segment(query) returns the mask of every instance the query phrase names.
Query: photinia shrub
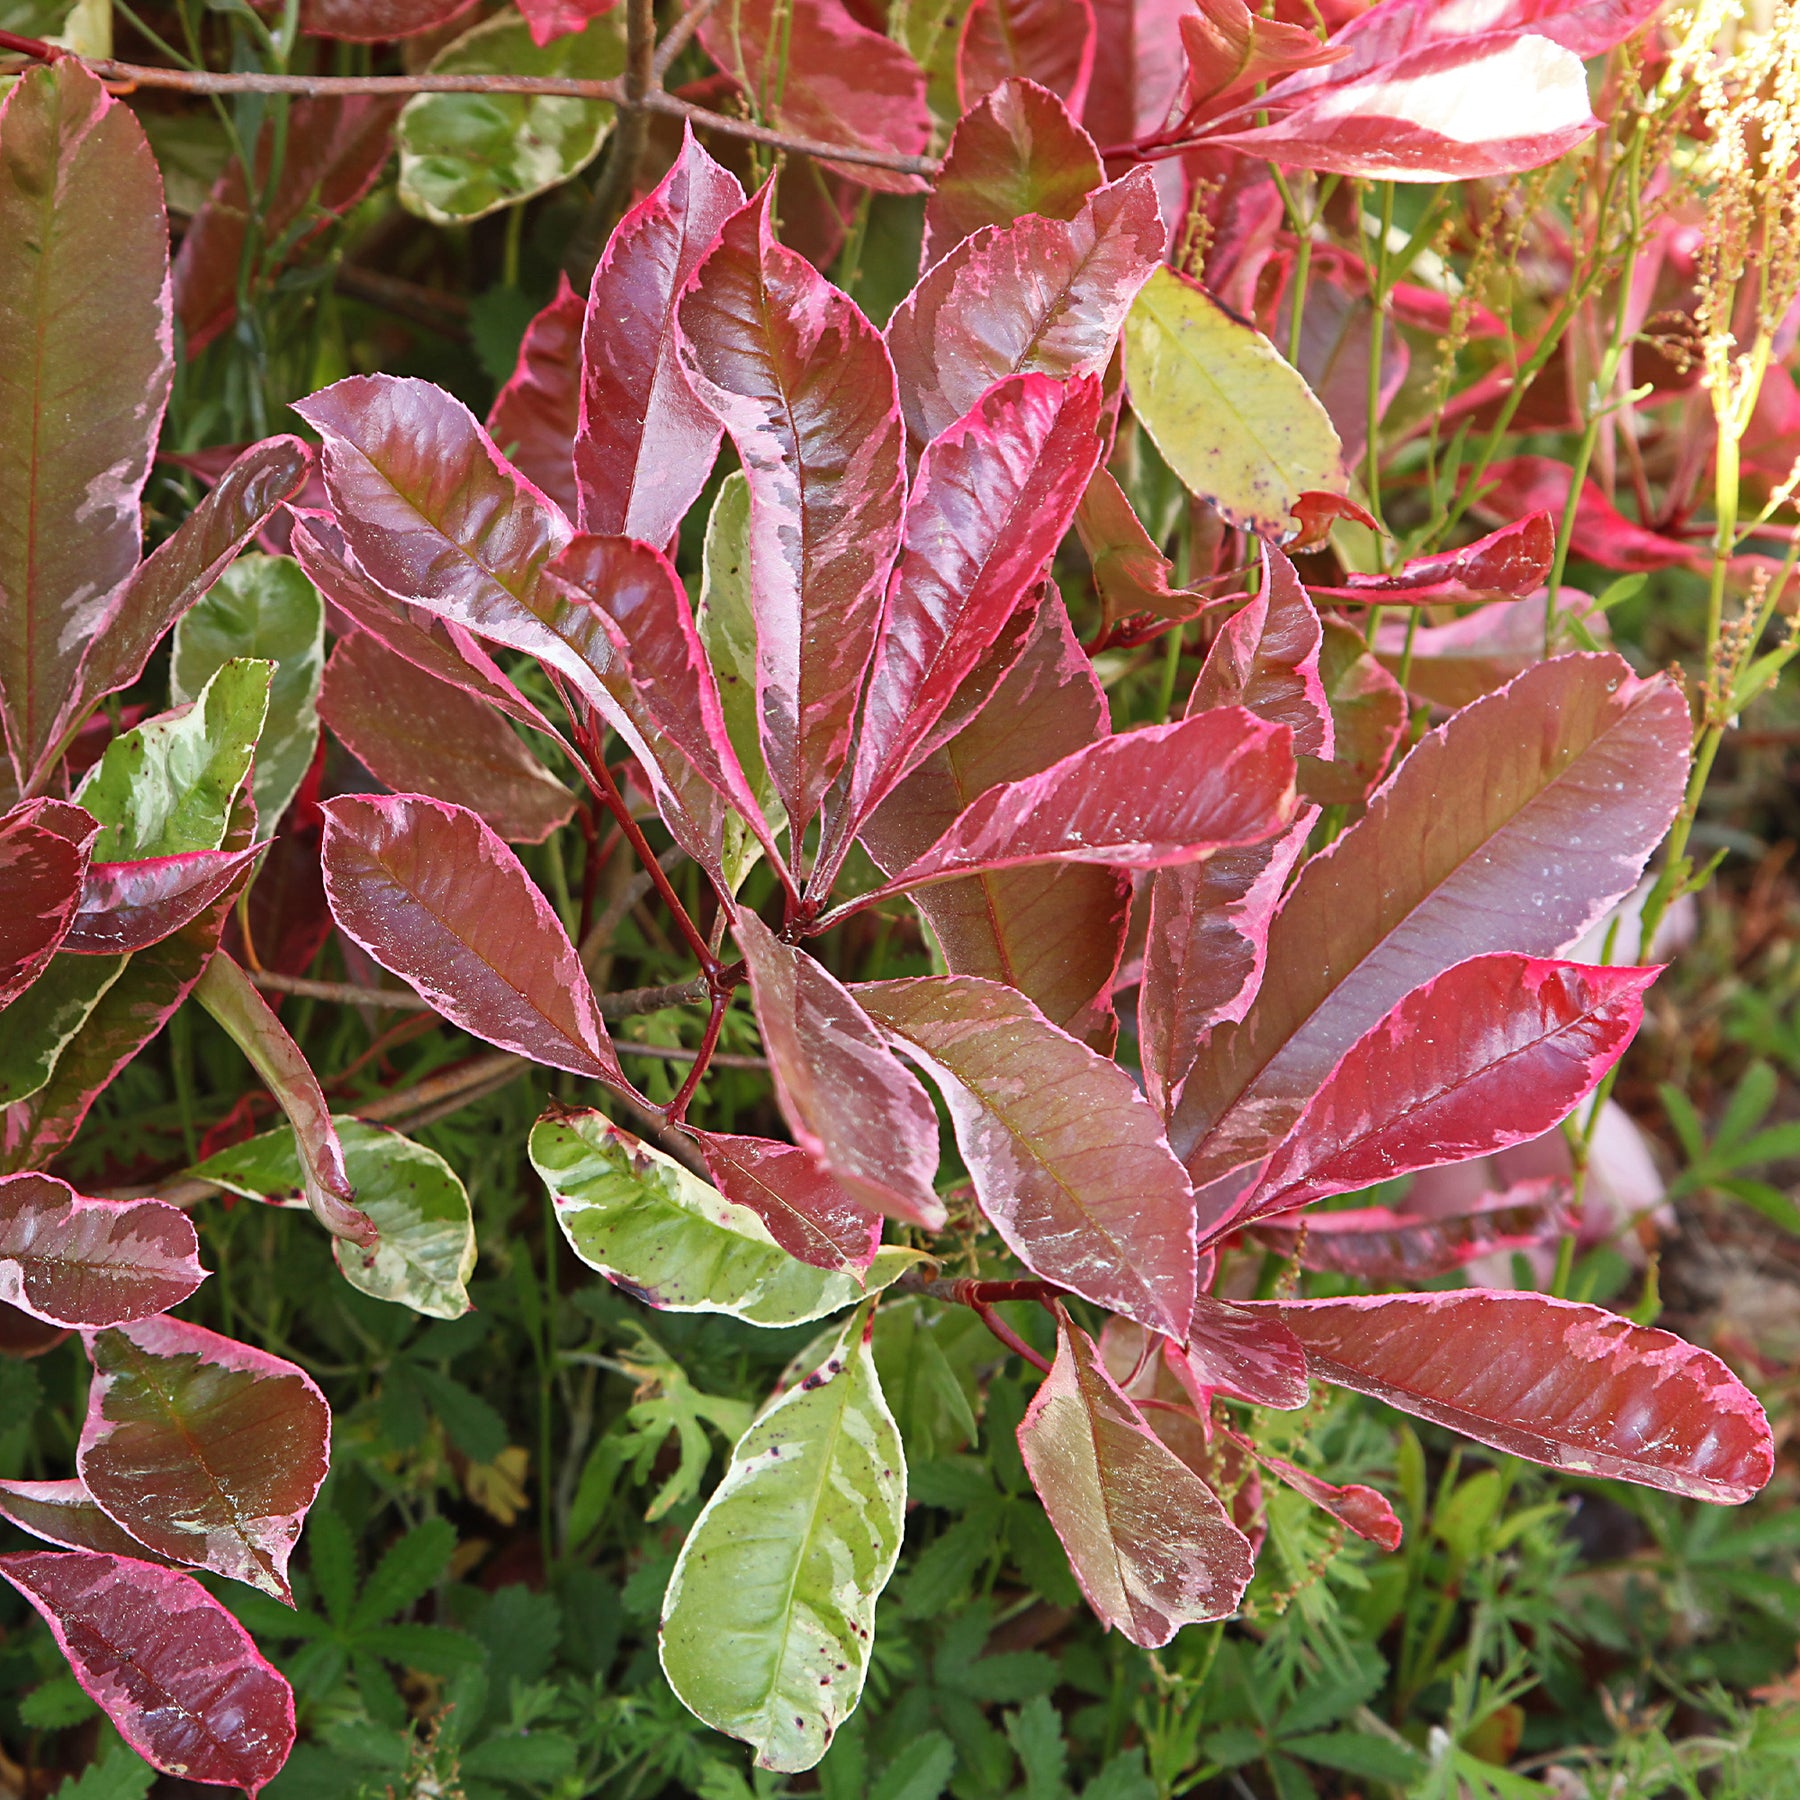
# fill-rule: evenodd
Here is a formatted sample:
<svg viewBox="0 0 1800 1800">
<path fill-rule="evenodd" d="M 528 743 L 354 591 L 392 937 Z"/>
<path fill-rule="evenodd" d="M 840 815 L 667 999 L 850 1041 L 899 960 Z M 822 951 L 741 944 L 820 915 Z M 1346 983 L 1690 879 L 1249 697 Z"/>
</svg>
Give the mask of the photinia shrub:
<svg viewBox="0 0 1800 1800">
<path fill-rule="evenodd" d="M 1545 1180 L 1427 1219 L 1368 1190 L 1538 1138 L 1605 1091 L 1657 969 L 1568 960 L 1677 829 L 1656 906 L 1683 880 L 1696 722 L 1681 687 L 1608 651 L 1562 579 L 1571 544 L 1601 563 L 1689 555 L 1540 458 L 1490 464 L 1404 543 L 1383 522 L 1379 422 L 1410 355 L 1388 316 L 1477 338 L 1480 311 L 1293 231 L 1270 165 L 1328 197 L 1512 175 L 1563 157 L 1598 130 L 1584 63 L 1632 37 L 1651 5 L 1341 6 L 1321 38 L 1307 9 L 976 1 L 936 63 L 832 0 L 726 0 L 697 18 L 698 43 L 776 136 L 821 141 L 820 177 L 923 198 L 921 271 L 881 324 L 782 235 L 785 177 L 744 185 L 687 126 L 666 175 L 623 212 L 591 275 L 536 317 L 487 422 L 426 379 L 354 373 L 294 404 L 311 437 L 258 442 L 147 559 L 139 509 L 172 376 L 172 321 L 203 343 L 241 304 L 243 170 L 221 181 L 171 270 L 159 175 L 135 116 L 75 57 L 44 54 L 0 102 L 0 713 L 8 756 L 0 831 L 0 1301 L 85 1342 L 94 1378 L 68 1477 L 0 1483 L 0 1514 L 56 1548 L 0 1558 L 118 1729 L 158 1769 L 259 1791 L 294 1741 L 292 1694 L 196 1571 L 292 1601 L 286 1566 L 331 1458 L 328 1403 L 295 1363 L 175 1316 L 206 1275 L 193 1225 L 167 1198 L 84 1195 L 50 1171 L 100 1093 L 191 997 L 236 1041 L 287 1121 L 200 1164 L 207 1191 L 305 1203 L 358 1289 L 441 1318 L 465 1311 L 475 1238 L 457 1171 L 402 1135 L 332 1111 L 254 961 L 221 948 L 328 728 L 375 779 L 319 803 L 324 897 L 366 987 L 377 964 L 452 1027 L 573 1080 L 528 1144 L 573 1254 L 647 1307 L 820 1330 L 746 1431 L 683 1545 L 662 1606 L 661 1662 L 680 1700 L 776 1771 L 812 1768 L 858 1701 L 905 1521 L 906 1455 L 873 1348 L 881 1308 L 900 1293 L 970 1310 L 1043 1377 L 1017 1434 L 1025 1466 L 1093 1612 L 1142 1647 L 1237 1609 L 1261 1540 L 1239 1491 L 1257 1465 L 1388 1550 L 1401 1528 L 1380 1494 L 1331 1486 L 1256 1444 L 1255 1408 L 1301 1409 L 1315 1380 L 1355 1390 L 1520 1458 L 1731 1505 L 1769 1479 L 1772 1439 L 1758 1401 L 1709 1351 L 1554 1293 L 1415 1286 L 1493 1251 L 1558 1242 L 1575 1196 Z M 637 858 L 693 968 L 658 999 L 706 1009 L 687 1079 L 659 1106 L 627 1076 L 592 959 L 519 855 L 576 820 Z M 621 124 L 577 97 L 538 162 L 483 159 L 456 135 L 458 96 L 430 93 L 398 115 L 402 193 L 430 218 L 470 218 L 570 175 Z M 646 20 L 567 0 L 476 24 L 439 57 L 457 75 L 526 36 L 537 74 L 612 77 Z M 289 254 L 376 179 L 391 113 L 324 114 L 275 209 Z M 689 1115 L 736 995 L 759 1028 L 784 1138 L 712 1130 Z M 930 934 L 936 974 L 847 981 L 832 932 L 903 900 Z M 305 32 L 380 40 L 445 27 L 459 6 L 300 7 Z M 1170 660 L 1160 716 L 1115 730 L 1103 671 L 1160 638 Z M 1700 704 L 1699 743 L 1780 671 L 1749 634 Z M 115 705 L 169 634 L 172 708 L 127 722 Z M 1296 1293 L 1301 1269 L 1403 1291 Z M 676 566 L 682 537 L 706 544 L 695 595 Z M 1037 1344 L 995 1308 L 1040 1304 Z M 1175 705 L 1183 631 L 1204 659 Z M 273 553 L 240 555 L 285 503 Z"/>
</svg>

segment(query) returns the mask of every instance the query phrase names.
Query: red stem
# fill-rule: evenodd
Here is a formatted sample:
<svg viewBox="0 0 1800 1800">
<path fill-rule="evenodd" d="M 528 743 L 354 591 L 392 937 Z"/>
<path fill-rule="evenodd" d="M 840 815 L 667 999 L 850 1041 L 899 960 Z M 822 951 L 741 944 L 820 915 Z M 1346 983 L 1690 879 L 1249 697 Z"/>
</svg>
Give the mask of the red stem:
<svg viewBox="0 0 1800 1800">
<path fill-rule="evenodd" d="M 694 1060 L 680 1089 L 665 1110 L 665 1116 L 670 1124 L 679 1124 L 684 1120 L 687 1107 L 716 1049 L 729 998 L 728 992 L 715 992 L 706 1026 Z"/>
<path fill-rule="evenodd" d="M 996 1315 L 988 1304 L 976 1300 L 968 1303 L 990 1332 L 1011 1351 L 1046 1375 L 1051 1372 L 1051 1365 L 1033 1349 Z M 1001 1283 L 989 1284 L 968 1283 L 971 1287 L 983 1285 L 994 1286 L 1014 1285 Z"/>
</svg>

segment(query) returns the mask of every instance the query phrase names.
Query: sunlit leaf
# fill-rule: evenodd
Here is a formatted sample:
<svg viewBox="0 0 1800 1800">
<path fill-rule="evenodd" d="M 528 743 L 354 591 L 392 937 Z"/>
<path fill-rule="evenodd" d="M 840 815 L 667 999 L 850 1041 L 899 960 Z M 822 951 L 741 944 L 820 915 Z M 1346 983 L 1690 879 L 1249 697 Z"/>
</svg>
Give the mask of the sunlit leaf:
<svg viewBox="0 0 1800 1800">
<path fill-rule="evenodd" d="M 1073 115 L 1081 113 L 1094 63 L 1096 31 L 1092 0 L 975 0 L 966 13 L 958 46 L 957 78 L 962 104 L 966 110 L 1008 79 L 1029 79 L 1059 97 Z"/>
</svg>

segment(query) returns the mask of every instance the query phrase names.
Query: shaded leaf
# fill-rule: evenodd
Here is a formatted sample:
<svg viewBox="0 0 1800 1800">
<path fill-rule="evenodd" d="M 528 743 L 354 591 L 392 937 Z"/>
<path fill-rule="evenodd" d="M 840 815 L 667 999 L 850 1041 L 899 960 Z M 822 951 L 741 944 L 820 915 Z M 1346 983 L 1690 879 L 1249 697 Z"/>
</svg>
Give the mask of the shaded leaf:
<svg viewBox="0 0 1800 1800">
<path fill-rule="evenodd" d="M 1324 619 L 1320 671 L 1329 701 L 1334 727 L 1334 743 L 1330 761 L 1307 756 L 1299 757 L 1297 782 L 1303 796 L 1317 805 L 1361 805 L 1384 775 L 1409 720 L 1406 698 L 1395 681 L 1365 647 L 1362 635 L 1336 617 Z"/>
<path fill-rule="evenodd" d="M 91 844 L 98 827 L 88 814 L 63 802 L 47 800 L 30 803 L 0 816 L 0 888 L 7 896 L 7 908 L 0 915 L 0 1010 L 8 1006 L 41 975 L 78 914 Z"/>
<path fill-rule="evenodd" d="M 815 1765 L 860 1697 L 871 1649 L 876 1599 L 893 1571 L 903 1532 L 906 1472 L 899 1433 L 881 1390 L 868 1340 L 867 1315 L 859 1311 L 816 1369 L 771 1403 L 735 1447 L 728 1471 L 687 1536 L 664 1597 L 660 1646 L 662 1667 L 676 1693 L 702 1720 L 751 1744 L 760 1767 L 795 1771 Z"/>
<path fill-rule="evenodd" d="M 1389 1502 L 1377 1491 L 1363 1484 L 1334 1485 L 1285 1459 L 1267 1453 L 1240 1433 L 1232 1432 L 1231 1437 L 1264 1468 L 1289 1487 L 1346 1525 L 1352 1532 L 1390 1552 L 1400 1548 L 1404 1531 Z"/>
<path fill-rule="evenodd" d="M 860 984 L 853 992 L 873 1018 L 903 1042 L 930 1071 L 943 1093 L 982 1208 L 1010 1249 L 1037 1275 L 1177 1339 L 1185 1338 L 1194 1303 L 1193 1200 L 1186 1178 L 1162 1137 L 1158 1119 L 1122 1069 L 1046 1020 L 1024 996 L 994 981 L 955 976 Z"/>
<path fill-rule="evenodd" d="M 715 1184 L 729 1200 L 756 1213 L 780 1247 L 803 1262 L 828 1270 L 866 1270 L 880 1244 L 880 1216 L 855 1203 L 819 1161 L 797 1145 L 734 1134 L 695 1132 L 703 1157 Z"/>
<path fill-rule="evenodd" d="M 581 334 L 587 303 L 559 271 L 557 293 L 529 322 L 520 345 L 515 370 L 498 392 L 486 418 L 485 429 L 501 451 L 529 482 L 556 504 L 568 519 L 576 517 L 578 502 L 572 451 L 579 423 L 582 374 Z"/>
<path fill-rule="evenodd" d="M 304 0 L 301 10 L 302 28 L 310 34 L 364 42 L 379 42 L 412 36 L 442 25 L 470 6 L 472 0 Z"/>
<path fill-rule="evenodd" d="M 62 1548 L 137 1558 L 154 1564 L 164 1561 L 138 1543 L 101 1509 L 78 1478 L 53 1481 L 0 1481 L 0 1515 L 31 1534 Z"/>
<path fill-rule="evenodd" d="M 1138 1410 L 1108 1374 L 1094 1342 L 1060 1314 L 1057 1357 L 1018 1429 L 1019 1445 L 1028 1470 L 1086 1597 L 1102 1621 L 1145 1649 L 1165 1645 L 1183 1625 L 1225 1617 L 1234 1611 L 1253 1570 L 1250 1545 L 1229 1519 L 1214 1492 L 1153 1434 Z"/>
<path fill-rule="evenodd" d="M 328 1470 L 330 1411 L 315 1383 L 293 1364 L 184 1321 L 160 1317 L 89 1334 L 94 1374 L 77 1456 L 78 1473 L 97 1502 L 140 1543 L 172 1560 L 209 1569 L 290 1601 L 286 1567 L 306 1510 Z"/>
<path fill-rule="evenodd" d="M 1158 549 L 1115 477 L 1103 467 L 1096 471 L 1076 515 L 1076 524 L 1102 607 L 1102 630 L 1106 644 L 1131 643 L 1153 635 L 1166 624 L 1193 619 L 1210 606 L 1224 604 L 1228 596 L 1211 593 L 1212 582 L 1193 588 L 1171 588 L 1172 562 Z"/>
<path fill-rule="evenodd" d="M 64 1050 L 72 1043 L 127 965 L 122 957 L 54 956 L 38 979 L 5 1009 L 0 1037 L 0 1104 L 11 1105 L 36 1094 L 52 1080 Z"/>
<path fill-rule="evenodd" d="M 180 856 L 119 863 L 92 864 L 83 883 L 80 908 L 61 947 L 71 954 L 106 956 L 146 949 L 196 920 L 245 875 L 264 846 L 252 846 L 239 851 L 193 851 Z"/>
<path fill-rule="evenodd" d="M 1028 79 L 1059 97 L 1071 114 L 1080 115 L 1094 65 L 1096 28 L 1091 0 L 1058 5 L 1057 0 L 975 0 L 965 15 L 958 45 L 957 87 L 964 112 L 1009 79 Z"/>
<path fill-rule="evenodd" d="M 79 1552 L 27 1552 L 0 1557 L 0 1573 L 42 1615 L 81 1683 L 135 1751 L 163 1773 L 243 1788 L 253 1798 L 281 1768 L 294 1742 L 293 1697 L 287 1683 L 258 1652 L 248 1632 L 191 1576 L 121 1556 Z"/>
</svg>

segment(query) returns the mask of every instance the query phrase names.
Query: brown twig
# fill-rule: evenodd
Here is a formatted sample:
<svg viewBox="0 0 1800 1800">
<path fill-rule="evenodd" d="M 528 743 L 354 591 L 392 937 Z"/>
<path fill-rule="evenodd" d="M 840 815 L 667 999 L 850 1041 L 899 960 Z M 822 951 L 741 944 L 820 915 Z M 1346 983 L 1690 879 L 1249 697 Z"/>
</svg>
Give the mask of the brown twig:
<svg viewBox="0 0 1800 1800">
<path fill-rule="evenodd" d="M 670 28 L 655 52 L 651 72 L 655 83 L 660 86 L 669 69 L 714 7 L 716 0 L 696 0 L 695 4 L 688 7 Z"/>
</svg>

